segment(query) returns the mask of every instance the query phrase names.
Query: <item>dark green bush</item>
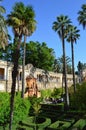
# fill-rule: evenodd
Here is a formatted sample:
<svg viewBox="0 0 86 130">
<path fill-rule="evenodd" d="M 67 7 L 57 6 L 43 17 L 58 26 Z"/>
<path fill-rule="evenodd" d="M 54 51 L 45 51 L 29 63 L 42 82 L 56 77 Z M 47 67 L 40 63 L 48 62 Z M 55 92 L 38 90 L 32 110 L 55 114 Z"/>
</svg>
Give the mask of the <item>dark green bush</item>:
<svg viewBox="0 0 86 130">
<path fill-rule="evenodd" d="M 73 125 L 72 129 L 77 128 L 80 130 L 83 130 L 84 126 L 86 126 L 86 120 L 82 119 L 80 119 Z"/>
<path fill-rule="evenodd" d="M 30 101 L 26 98 L 25 99 L 21 98 L 21 97 L 19 93 L 16 97 L 15 95 L 15 99 L 14 110 L 14 114 L 13 121 L 14 123 L 18 123 L 20 121 L 24 119 L 28 116 L 29 110 L 31 106 L 31 105 Z"/>
<path fill-rule="evenodd" d="M 15 96 L 14 111 L 13 122 L 14 124 L 19 122 L 19 121 L 24 119 L 28 116 L 29 110 L 31 105 L 29 100 L 27 99 L 22 99 L 20 95 L 18 94 L 19 95 Z M 9 93 L 1 92 L 0 93 L 0 125 L 4 126 L 2 127 L 6 127 L 6 126 L 9 122 L 10 107 L 10 94 Z"/>
<path fill-rule="evenodd" d="M 2 92 L 0 92 L 0 125 L 3 125 L 4 128 L 7 124 L 9 120 L 9 110 L 10 112 L 9 105 L 10 97 L 8 93 Z"/>
<path fill-rule="evenodd" d="M 46 127 L 51 124 L 51 120 L 49 118 L 41 117 L 36 117 L 38 118 L 37 121 L 39 122 L 35 122 L 35 117 L 33 116 L 29 117 L 28 116 L 27 120 L 26 120 L 22 122 L 23 126 L 25 125 L 26 126 L 29 128 L 33 128 L 33 130 L 34 130 L 35 126 L 37 130 L 41 130 L 45 128 Z M 41 120 L 41 122 L 38 121 Z"/>
<path fill-rule="evenodd" d="M 79 110 L 86 110 L 86 82 L 85 82 L 80 85 L 76 85 L 76 92 L 74 93 L 70 91 L 70 104 L 72 109 Z"/>
<path fill-rule="evenodd" d="M 71 125 L 71 123 L 66 121 L 59 121 L 59 120 L 55 122 L 49 126 L 47 130 L 49 129 L 58 130 L 67 130 L 67 127 L 68 129 Z"/>
</svg>

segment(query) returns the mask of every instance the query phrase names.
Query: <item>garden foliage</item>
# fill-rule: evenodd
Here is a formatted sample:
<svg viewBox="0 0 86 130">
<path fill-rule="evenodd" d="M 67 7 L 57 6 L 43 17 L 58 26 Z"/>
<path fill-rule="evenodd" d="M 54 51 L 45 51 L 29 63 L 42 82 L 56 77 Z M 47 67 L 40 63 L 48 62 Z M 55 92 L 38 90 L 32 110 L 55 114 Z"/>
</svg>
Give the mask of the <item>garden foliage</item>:
<svg viewBox="0 0 86 130">
<path fill-rule="evenodd" d="M 76 87 L 76 91 L 74 94 L 73 91 L 70 90 L 70 101 L 71 107 L 75 109 L 76 110 L 86 110 L 86 82 L 85 82 L 81 84 L 77 84 Z M 73 87 L 73 86 L 72 85 L 72 87 Z"/>
</svg>

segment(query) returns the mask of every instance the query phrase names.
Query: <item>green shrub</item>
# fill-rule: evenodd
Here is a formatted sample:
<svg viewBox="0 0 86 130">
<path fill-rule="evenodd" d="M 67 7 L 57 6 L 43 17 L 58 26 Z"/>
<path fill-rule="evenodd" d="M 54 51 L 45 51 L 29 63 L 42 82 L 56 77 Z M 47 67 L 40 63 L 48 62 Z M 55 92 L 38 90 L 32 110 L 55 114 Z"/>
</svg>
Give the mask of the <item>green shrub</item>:
<svg viewBox="0 0 86 130">
<path fill-rule="evenodd" d="M 35 113 L 36 117 L 40 112 L 41 107 L 40 103 L 42 102 L 42 98 L 32 97 L 29 98 L 31 105 L 31 110 L 30 108 L 31 112 L 30 110 L 31 113 L 29 113 L 34 115 Z"/>
<path fill-rule="evenodd" d="M 73 128 L 79 128 L 77 129 L 81 130 L 85 127 L 83 126 L 86 126 L 86 121 L 83 119 L 81 119 L 77 121 L 73 126 Z"/>
<path fill-rule="evenodd" d="M 57 122 L 52 123 L 48 128 L 57 129 L 55 128 L 59 127 L 59 121 L 55 121 Z"/>
<path fill-rule="evenodd" d="M 52 90 L 50 89 L 45 89 L 47 90 L 43 89 L 45 90 L 41 90 L 41 95 L 43 98 L 47 98 L 51 97 Z"/>
<path fill-rule="evenodd" d="M 76 88 L 76 92 L 75 93 L 71 93 L 71 90 L 70 93 L 70 102 L 71 108 L 75 109 L 76 110 L 86 110 L 86 82 L 82 83 L 81 85 L 77 85 Z"/>
<path fill-rule="evenodd" d="M 29 110 L 31 105 L 29 100 L 27 99 L 22 99 L 20 95 L 18 94 L 19 95 L 15 96 L 14 109 L 13 122 L 14 124 L 19 122 L 19 121 L 24 119 L 28 116 Z M 6 125 L 9 123 L 10 106 L 10 94 L 9 93 L 1 92 L 0 93 L 0 125 L 2 125 L 5 130 Z"/>
<path fill-rule="evenodd" d="M 62 88 L 54 88 L 51 94 L 51 97 L 56 98 L 60 98 L 62 93 Z"/>
<path fill-rule="evenodd" d="M 29 128 L 33 128 L 33 130 L 34 130 L 35 126 L 37 130 L 43 130 L 44 128 L 51 124 L 50 123 L 51 123 L 51 120 L 49 118 L 44 118 L 44 117 L 37 117 L 38 119 L 37 120 L 39 120 L 38 122 L 35 122 L 35 117 L 33 116 L 27 118 L 27 121 L 24 121 L 21 123 Z M 41 121 L 40 120 L 41 120 Z M 40 121 L 40 122 L 39 121 Z"/>
<path fill-rule="evenodd" d="M 55 98 L 60 98 L 62 93 L 62 88 L 53 88 L 55 89 L 50 90 L 52 89 L 41 90 L 41 94 L 43 98 L 50 98 L 48 97 Z"/>
<path fill-rule="evenodd" d="M 28 116 L 29 110 L 31 106 L 31 104 L 29 100 L 25 98 L 26 99 L 21 98 L 20 94 L 19 93 L 16 97 L 15 95 L 15 99 L 14 110 L 13 123 L 17 123 L 22 120 L 26 118 Z"/>
<path fill-rule="evenodd" d="M 9 106 L 10 106 L 9 102 L 10 98 L 9 94 L 4 92 L 0 92 L 0 124 L 4 125 L 3 126 L 7 124 L 9 119 L 9 113 L 10 111 Z"/>
<path fill-rule="evenodd" d="M 55 130 L 65 130 L 71 126 L 71 123 L 66 121 L 59 121 L 59 120 L 51 124 L 48 128 Z"/>
</svg>

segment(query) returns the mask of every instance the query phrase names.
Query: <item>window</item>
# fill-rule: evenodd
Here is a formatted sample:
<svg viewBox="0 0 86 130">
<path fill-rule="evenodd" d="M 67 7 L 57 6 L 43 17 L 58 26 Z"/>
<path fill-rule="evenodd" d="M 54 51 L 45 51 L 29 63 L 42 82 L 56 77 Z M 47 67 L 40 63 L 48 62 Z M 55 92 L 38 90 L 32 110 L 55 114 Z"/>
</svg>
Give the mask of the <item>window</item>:
<svg viewBox="0 0 86 130">
<path fill-rule="evenodd" d="M 2 68 L 0 68 L 0 80 L 4 79 L 4 69 Z"/>
</svg>

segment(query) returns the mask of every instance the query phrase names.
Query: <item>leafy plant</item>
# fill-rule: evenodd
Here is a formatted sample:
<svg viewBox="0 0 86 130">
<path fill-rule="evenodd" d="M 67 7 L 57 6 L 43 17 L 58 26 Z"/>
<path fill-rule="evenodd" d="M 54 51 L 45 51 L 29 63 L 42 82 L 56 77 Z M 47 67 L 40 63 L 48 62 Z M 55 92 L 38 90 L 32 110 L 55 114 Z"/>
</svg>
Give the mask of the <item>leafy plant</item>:
<svg viewBox="0 0 86 130">
<path fill-rule="evenodd" d="M 52 90 L 48 89 L 44 90 L 42 90 L 41 93 L 42 97 L 45 98 L 51 97 Z"/>
<path fill-rule="evenodd" d="M 10 111 L 9 106 L 9 101 L 10 97 L 9 94 L 4 92 L 0 92 L 0 126 L 2 123 L 4 129 L 7 124 L 9 120 L 9 109 Z"/>
<path fill-rule="evenodd" d="M 62 91 L 61 93 L 62 90 L 57 88 L 54 88 L 52 93 L 51 94 L 52 97 L 56 98 L 60 98 L 61 96 Z"/>
<path fill-rule="evenodd" d="M 31 104 L 29 100 L 25 98 L 26 99 L 21 98 L 21 96 L 19 93 L 15 98 L 14 112 L 14 116 L 13 121 L 15 123 L 19 123 L 17 122 L 21 121 L 27 117 L 28 115 Z"/>
<path fill-rule="evenodd" d="M 74 92 L 70 93 L 70 99 L 71 107 L 77 110 L 86 110 L 86 82 L 85 82 L 80 85 L 77 84 L 76 87 L 76 93 L 72 93 Z M 71 91 L 70 90 L 70 92 L 71 92 Z"/>
</svg>

